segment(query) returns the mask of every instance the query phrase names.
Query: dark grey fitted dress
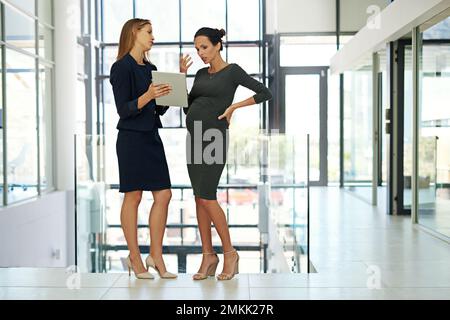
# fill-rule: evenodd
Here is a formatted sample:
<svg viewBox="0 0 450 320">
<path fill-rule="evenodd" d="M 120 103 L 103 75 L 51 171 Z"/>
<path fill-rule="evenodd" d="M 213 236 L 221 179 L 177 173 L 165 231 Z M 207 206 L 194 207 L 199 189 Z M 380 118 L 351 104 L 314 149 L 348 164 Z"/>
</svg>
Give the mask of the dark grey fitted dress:
<svg viewBox="0 0 450 320">
<path fill-rule="evenodd" d="M 257 104 L 272 98 L 271 92 L 261 83 L 250 76 L 237 64 L 230 64 L 216 73 L 212 74 L 208 73 L 208 68 L 203 68 L 197 72 L 192 89 L 189 95 L 189 106 L 187 110 L 186 125 L 188 131 L 186 148 L 187 156 L 187 168 L 195 196 L 208 200 L 217 200 L 217 189 L 226 161 L 228 141 L 228 124 L 227 119 L 217 120 L 232 103 L 237 87 L 241 85 L 255 92 L 254 98 Z M 221 148 L 216 147 L 221 144 Z"/>
</svg>

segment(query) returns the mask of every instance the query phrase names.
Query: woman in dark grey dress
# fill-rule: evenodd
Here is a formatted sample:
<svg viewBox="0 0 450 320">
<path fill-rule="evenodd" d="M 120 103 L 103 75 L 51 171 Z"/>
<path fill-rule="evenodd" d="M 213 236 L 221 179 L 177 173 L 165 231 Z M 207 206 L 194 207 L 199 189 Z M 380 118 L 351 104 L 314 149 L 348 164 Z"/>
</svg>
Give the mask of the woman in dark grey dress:
<svg viewBox="0 0 450 320">
<path fill-rule="evenodd" d="M 168 109 L 156 105 L 155 98 L 167 95 L 171 90 L 168 85 L 152 85 L 152 71 L 157 68 L 150 63 L 146 53 L 151 49 L 154 40 L 152 26 L 149 20 L 139 19 L 132 19 L 124 24 L 121 34 L 117 61 L 112 65 L 110 73 L 110 81 L 112 85 L 117 111 L 120 117 L 117 127 L 119 131 L 116 146 L 119 167 L 120 183 L 120 192 L 125 193 L 121 211 L 121 223 L 130 253 L 127 259 L 129 272 L 133 270 L 137 278 L 144 279 L 154 278 L 148 271 L 149 267 L 155 269 L 162 278 L 176 278 L 175 274 L 167 272 L 162 256 L 162 246 L 166 225 L 168 210 L 168 205 L 171 198 L 171 184 L 163 145 L 157 129 L 162 127 L 159 117 Z M 138 207 L 141 201 L 143 191 L 152 191 L 154 200 L 149 217 L 151 243 L 150 254 L 146 260 L 146 268 L 142 262 L 137 237 L 137 223 Z"/>
<path fill-rule="evenodd" d="M 223 48 L 222 39 L 225 34 L 224 29 L 200 28 L 194 37 L 195 47 L 198 54 L 205 64 L 210 64 L 209 68 L 200 69 L 196 75 L 192 89 L 189 95 L 189 107 L 187 111 L 186 126 L 188 131 L 187 148 L 187 166 L 196 201 L 197 220 L 202 241 L 203 259 L 198 273 L 194 275 L 194 280 L 202 280 L 214 275 L 219 260 L 213 249 L 211 235 L 211 220 L 221 238 L 224 254 L 224 265 L 222 273 L 217 276 L 218 280 L 231 280 L 238 271 L 239 255 L 232 246 L 225 214 L 217 201 L 217 187 L 226 162 L 228 139 L 228 129 L 234 111 L 239 108 L 261 103 L 271 98 L 271 93 L 264 85 L 251 77 L 238 64 L 229 64 L 222 59 L 220 52 Z M 232 104 L 236 90 L 239 84 L 255 92 L 254 96 L 236 104 Z M 190 56 L 185 56 L 181 62 L 181 72 L 187 72 Z"/>
</svg>

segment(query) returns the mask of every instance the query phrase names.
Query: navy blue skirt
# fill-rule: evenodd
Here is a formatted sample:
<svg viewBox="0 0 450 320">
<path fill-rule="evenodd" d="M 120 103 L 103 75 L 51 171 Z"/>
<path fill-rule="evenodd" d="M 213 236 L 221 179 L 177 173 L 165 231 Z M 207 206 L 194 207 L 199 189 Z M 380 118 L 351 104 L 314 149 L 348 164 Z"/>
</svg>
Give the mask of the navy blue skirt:
<svg viewBox="0 0 450 320">
<path fill-rule="evenodd" d="M 170 189 L 171 185 L 168 167 L 163 144 L 159 135 L 158 128 L 147 132 L 124 130 L 120 129 L 117 137 L 116 150 L 118 159 L 120 182 L 120 187 L 119 192 L 144 191 L 156 191 Z"/>
</svg>

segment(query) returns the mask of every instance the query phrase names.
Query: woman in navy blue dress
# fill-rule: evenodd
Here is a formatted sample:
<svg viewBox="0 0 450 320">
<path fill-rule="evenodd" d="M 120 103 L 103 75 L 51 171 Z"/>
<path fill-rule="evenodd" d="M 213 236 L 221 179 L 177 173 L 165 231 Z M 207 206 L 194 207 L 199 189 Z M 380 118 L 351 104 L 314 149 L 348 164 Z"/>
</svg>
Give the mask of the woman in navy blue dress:
<svg viewBox="0 0 450 320">
<path fill-rule="evenodd" d="M 121 33 L 117 61 L 111 66 L 110 79 L 117 109 L 120 119 L 117 125 L 118 133 L 116 148 L 119 166 L 120 184 L 120 192 L 125 194 L 121 210 L 121 223 L 130 253 L 127 259 L 129 274 L 133 270 L 137 278 L 146 279 L 152 279 L 153 275 L 148 272 L 149 267 L 155 269 L 162 278 L 176 278 L 175 274 L 167 272 L 162 255 L 162 246 L 166 225 L 169 204 L 171 197 L 171 183 L 163 145 L 157 129 L 162 126 L 159 116 L 165 113 L 167 107 L 157 106 L 154 99 L 169 94 L 171 89 L 168 85 L 152 85 L 152 71 L 157 68 L 150 63 L 146 53 L 152 48 L 154 40 L 151 21 L 142 19 L 132 19 L 125 23 Z M 150 253 L 145 262 L 145 268 L 141 259 L 137 236 L 137 225 L 138 207 L 141 201 L 143 191 L 152 191 L 154 200 L 149 219 L 151 244 Z"/>
</svg>

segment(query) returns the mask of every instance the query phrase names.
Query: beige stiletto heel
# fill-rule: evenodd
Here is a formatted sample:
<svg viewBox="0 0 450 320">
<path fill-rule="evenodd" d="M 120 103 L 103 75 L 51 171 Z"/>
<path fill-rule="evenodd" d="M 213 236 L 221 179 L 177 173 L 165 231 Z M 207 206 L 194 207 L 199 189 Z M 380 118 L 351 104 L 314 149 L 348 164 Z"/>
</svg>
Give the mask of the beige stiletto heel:
<svg viewBox="0 0 450 320">
<path fill-rule="evenodd" d="M 214 252 L 212 253 L 203 253 L 203 255 L 215 255 L 217 259 L 217 261 L 209 265 L 207 269 L 206 273 L 198 273 L 194 274 L 193 279 L 194 280 L 204 280 L 211 276 L 214 276 L 216 272 L 217 267 L 219 262 L 219 259 L 216 253 Z"/>
<path fill-rule="evenodd" d="M 149 255 L 146 259 L 146 263 L 147 271 L 150 267 L 152 268 L 158 273 L 161 278 L 166 279 L 173 279 L 177 278 L 177 275 L 169 272 L 167 271 L 163 274 L 162 275 L 156 266 L 156 265 L 152 257 Z"/>
<path fill-rule="evenodd" d="M 217 276 L 217 279 L 220 280 L 231 280 L 235 275 L 239 273 L 239 256 L 236 250 L 234 248 L 234 250 L 227 252 L 224 253 L 224 255 L 234 253 L 236 254 L 236 258 L 234 268 L 232 273 L 223 273 L 223 272 Z"/>
<path fill-rule="evenodd" d="M 147 272 L 136 274 L 135 272 L 135 275 L 137 279 L 154 279 L 154 276 L 151 274 Z M 129 276 L 131 276 L 132 265 L 131 260 L 129 255 L 126 259 L 129 273 Z M 134 270 L 133 271 L 134 273 Z"/>
</svg>

